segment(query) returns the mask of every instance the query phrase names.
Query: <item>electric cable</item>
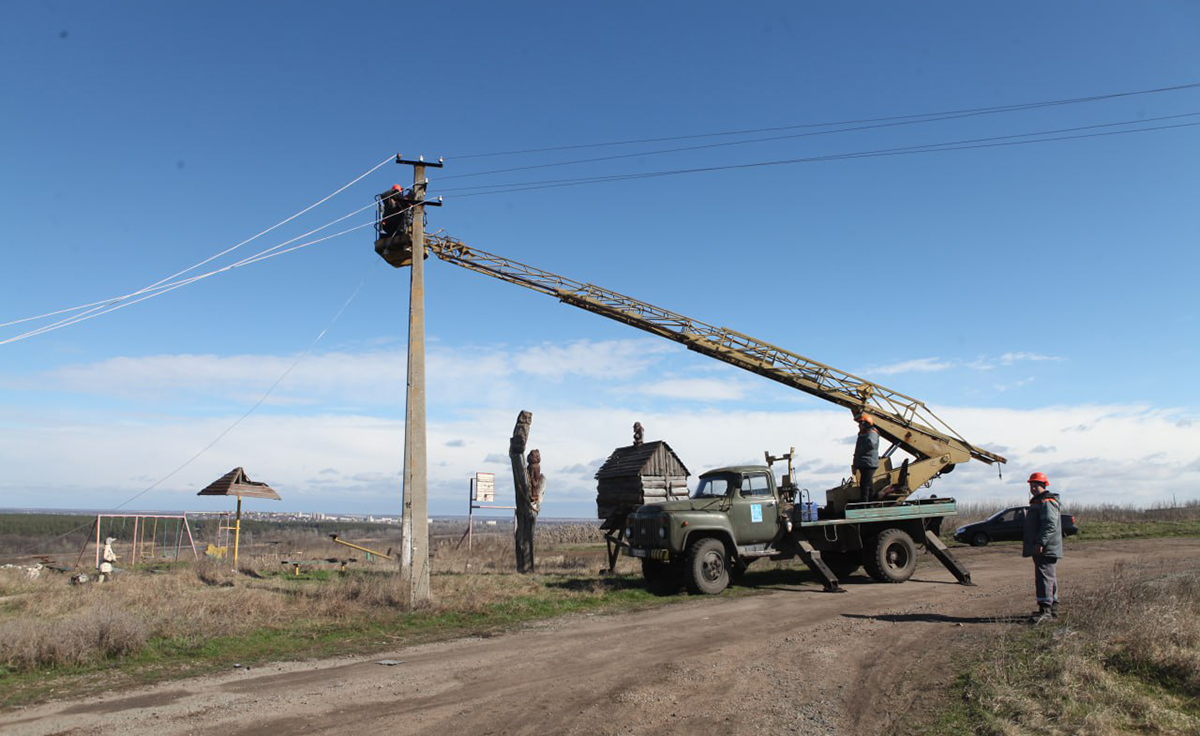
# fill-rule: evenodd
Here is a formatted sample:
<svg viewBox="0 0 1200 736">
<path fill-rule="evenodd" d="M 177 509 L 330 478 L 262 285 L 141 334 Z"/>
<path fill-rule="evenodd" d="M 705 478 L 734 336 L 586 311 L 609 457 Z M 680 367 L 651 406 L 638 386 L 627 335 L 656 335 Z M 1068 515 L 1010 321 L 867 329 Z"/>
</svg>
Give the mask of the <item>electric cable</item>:
<svg viewBox="0 0 1200 736">
<path fill-rule="evenodd" d="M 351 181 L 314 203 L 287 218 L 224 250 L 139 290 L 120 296 L 54 311 L 39 315 L 0 323 L 0 327 L 5 327 L 102 305 L 118 300 L 136 296 L 189 272 L 237 249 L 274 230 L 308 212 L 349 188 L 394 159 L 390 154 L 388 157 Z M 325 227 L 345 219 L 344 217 L 329 223 Z M 356 211 L 357 212 L 375 205 L 369 205 Z"/>
<path fill-rule="evenodd" d="M 1200 123 L 1187 123 L 1084 134 L 1059 136 L 1054 134 L 1164 120 L 1193 117 L 1200 113 L 1183 114 L 1112 123 L 1108 123 L 1019 134 L 925 144 L 895 148 L 735 164 L 565 179 L 557 179 L 462 187 L 442 191 L 450 197 L 458 198 L 618 181 L 727 170 L 794 164 L 901 155 L 1022 145 L 1193 127 Z M 1021 141 L 1011 140 L 1015 138 L 1028 138 L 1034 136 L 1056 136 Z"/>
<path fill-rule="evenodd" d="M 379 261 L 372 261 L 364 273 L 358 285 L 303 352 L 298 355 L 286 369 L 254 404 L 199 451 L 173 470 L 121 503 L 109 509 L 108 512 L 113 512 L 121 509 L 160 485 L 189 466 L 217 444 L 262 405 L 303 359 L 310 355 L 320 341 L 336 323 L 366 284 L 373 268 L 378 266 Z M 50 545 L 90 525 L 89 522 L 56 537 L 42 545 L 43 552 L 47 552 Z"/>
<path fill-rule="evenodd" d="M 376 221 L 372 220 L 283 250 L 277 250 L 303 236 L 299 236 L 212 271 L 173 282 L 159 284 L 152 290 L 147 290 L 104 302 L 104 308 L 100 308 L 52 323 L 0 341 L 0 345 L 18 341 L 83 322 L 164 294 L 179 288 L 239 267 L 252 264 L 304 248 L 374 225 Z M 311 234 L 373 206 L 373 204 L 341 217 L 306 234 Z M 388 216 L 393 217 L 403 214 L 417 205 L 414 204 Z M 139 298 L 131 299 L 134 295 Z"/>
<path fill-rule="evenodd" d="M 935 116 L 884 122 L 831 129 L 749 139 L 626 153 L 556 162 L 456 174 L 439 177 L 439 181 L 529 170 L 541 169 L 674 153 L 746 145 L 756 143 L 839 134 L 961 119 L 1017 111 L 1022 111 L 1055 105 L 1072 104 L 1067 102 L 1052 102 L 994 108 Z M 1092 101 L 1086 98 L 1073 102 Z"/>
<path fill-rule="evenodd" d="M 805 128 L 851 125 L 934 116 L 1038 108 L 1154 94 L 1199 88 L 1200 82 L 1147 89 L 1097 95 L 1006 105 L 879 117 L 817 123 L 811 123 L 708 133 L 577 144 L 526 149 L 460 155 L 449 157 L 457 160 L 512 155 L 651 143 L 760 133 Z"/>
</svg>

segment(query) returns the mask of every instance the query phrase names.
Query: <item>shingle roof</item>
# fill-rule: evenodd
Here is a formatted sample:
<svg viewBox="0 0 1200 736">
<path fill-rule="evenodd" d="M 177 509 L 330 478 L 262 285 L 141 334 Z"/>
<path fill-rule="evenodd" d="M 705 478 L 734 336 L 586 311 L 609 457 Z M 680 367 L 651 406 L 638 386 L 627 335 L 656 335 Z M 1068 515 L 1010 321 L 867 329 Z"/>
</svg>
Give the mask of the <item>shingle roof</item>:
<svg viewBox="0 0 1200 736">
<path fill-rule="evenodd" d="M 279 494 L 265 483 L 251 481 L 245 473 L 242 467 L 237 467 L 221 477 L 199 492 L 199 495 L 237 496 L 263 498 L 281 500 Z"/>
<path fill-rule="evenodd" d="M 643 469 L 661 447 L 669 457 L 668 462 L 672 461 L 681 469 L 684 476 L 690 475 L 686 468 L 671 448 L 662 440 L 616 448 L 595 475 L 596 479 L 633 476 L 642 474 Z"/>
</svg>

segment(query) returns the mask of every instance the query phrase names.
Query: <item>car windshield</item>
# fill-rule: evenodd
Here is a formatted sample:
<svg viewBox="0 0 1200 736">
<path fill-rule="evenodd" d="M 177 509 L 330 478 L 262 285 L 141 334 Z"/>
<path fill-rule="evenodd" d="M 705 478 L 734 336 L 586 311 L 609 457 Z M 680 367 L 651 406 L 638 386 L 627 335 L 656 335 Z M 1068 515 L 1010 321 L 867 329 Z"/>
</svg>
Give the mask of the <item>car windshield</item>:
<svg viewBox="0 0 1200 736">
<path fill-rule="evenodd" d="M 726 496 L 731 486 L 737 483 L 731 483 L 731 477 L 721 475 L 719 476 L 713 476 L 701 477 L 699 485 L 692 495 L 692 499 L 711 498 L 718 498 Z"/>
<path fill-rule="evenodd" d="M 987 521 L 1004 522 L 1010 522 L 1015 520 L 1018 513 L 1023 511 L 1024 507 L 1017 507 L 1008 509 L 998 512 L 989 518 Z"/>
</svg>

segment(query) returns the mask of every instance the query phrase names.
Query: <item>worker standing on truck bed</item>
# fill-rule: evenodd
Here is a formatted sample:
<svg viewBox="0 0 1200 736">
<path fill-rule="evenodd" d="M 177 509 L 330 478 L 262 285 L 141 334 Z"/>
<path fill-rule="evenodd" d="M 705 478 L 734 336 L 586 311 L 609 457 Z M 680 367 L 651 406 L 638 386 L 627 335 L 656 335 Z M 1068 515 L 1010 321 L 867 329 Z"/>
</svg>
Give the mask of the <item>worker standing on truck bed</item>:
<svg viewBox="0 0 1200 736">
<path fill-rule="evenodd" d="M 878 448 L 879 440 L 879 434 L 873 425 L 873 421 L 869 415 L 861 414 L 858 419 L 859 432 L 856 443 L 852 466 L 852 471 L 858 472 L 862 501 L 867 502 L 871 500 L 872 481 L 879 464 Z"/>
<path fill-rule="evenodd" d="M 1048 478 L 1044 473 L 1034 472 L 1028 480 L 1031 499 L 1025 515 L 1023 557 L 1032 557 L 1035 570 L 1035 584 L 1038 609 L 1030 619 L 1036 624 L 1058 617 L 1058 590 L 1056 574 L 1056 562 L 1064 556 L 1061 529 L 1061 509 L 1059 496 L 1048 491 Z"/>
</svg>

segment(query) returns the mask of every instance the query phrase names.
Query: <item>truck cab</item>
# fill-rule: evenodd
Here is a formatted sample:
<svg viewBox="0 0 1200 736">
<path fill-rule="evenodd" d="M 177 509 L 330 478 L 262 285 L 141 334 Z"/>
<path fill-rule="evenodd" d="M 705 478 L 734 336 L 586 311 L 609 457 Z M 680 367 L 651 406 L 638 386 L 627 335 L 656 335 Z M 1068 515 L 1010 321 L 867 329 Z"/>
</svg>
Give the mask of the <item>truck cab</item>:
<svg viewBox="0 0 1200 736">
<path fill-rule="evenodd" d="M 628 517 L 624 533 L 628 554 L 640 558 L 648 581 L 657 582 L 693 563 L 697 556 L 706 557 L 709 587 L 725 588 L 730 573 L 736 576 L 753 558 L 770 554 L 786 532 L 786 506 L 791 500 L 782 496 L 770 468 L 763 466 L 731 466 L 712 470 L 700 475 L 698 485 L 688 499 L 644 505 Z M 709 592 L 701 579 L 697 592 Z"/>
</svg>

